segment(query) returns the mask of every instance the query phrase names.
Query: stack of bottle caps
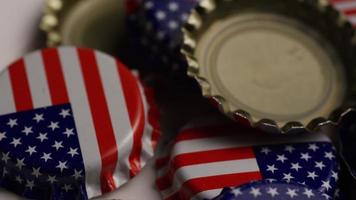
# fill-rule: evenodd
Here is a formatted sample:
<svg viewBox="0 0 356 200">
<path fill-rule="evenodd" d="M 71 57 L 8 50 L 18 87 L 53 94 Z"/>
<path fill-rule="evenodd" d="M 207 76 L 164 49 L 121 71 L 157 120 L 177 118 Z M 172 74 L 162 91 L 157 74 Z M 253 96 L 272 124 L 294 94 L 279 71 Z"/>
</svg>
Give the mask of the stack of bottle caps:
<svg viewBox="0 0 356 200">
<path fill-rule="evenodd" d="M 0 153 L 1 157 L 0 186 L 24 197 L 34 199 L 89 199 L 115 190 L 135 177 L 151 158 L 155 159 L 156 187 L 163 200 L 210 199 L 265 199 L 352 199 L 349 187 L 355 182 L 356 171 L 354 139 L 356 131 L 356 54 L 354 20 L 356 1 L 297 0 L 110 0 L 48 0 L 40 26 L 47 35 L 47 48 L 30 53 L 7 67 L 0 75 Z M 123 62 L 147 75 L 164 79 L 175 77 L 192 78 L 200 88 L 200 93 L 212 103 L 211 107 L 221 112 L 188 116 L 185 125 L 169 134 L 160 130 L 160 112 L 153 94 L 157 91 L 142 84 L 137 73 L 130 71 Z M 156 149 L 159 140 L 164 142 Z"/>
</svg>

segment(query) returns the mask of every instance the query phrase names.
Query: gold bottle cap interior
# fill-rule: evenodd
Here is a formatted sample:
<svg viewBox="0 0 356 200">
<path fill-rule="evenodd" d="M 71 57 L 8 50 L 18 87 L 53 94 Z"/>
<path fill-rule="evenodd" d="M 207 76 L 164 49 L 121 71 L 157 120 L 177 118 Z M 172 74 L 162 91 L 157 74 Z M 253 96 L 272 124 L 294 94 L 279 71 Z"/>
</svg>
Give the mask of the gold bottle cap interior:
<svg viewBox="0 0 356 200">
<path fill-rule="evenodd" d="M 285 123 L 289 121 L 300 121 L 306 124 L 311 120 L 319 116 L 327 116 L 336 108 L 341 105 L 344 99 L 346 87 L 345 76 L 342 65 L 335 51 L 327 41 L 315 30 L 296 20 L 272 13 L 246 12 L 246 13 L 224 18 L 211 25 L 198 40 L 194 55 L 199 65 L 199 75 L 209 82 L 212 96 L 216 95 L 224 97 L 225 102 L 231 111 L 240 109 L 248 111 L 252 116 L 261 119 L 265 118 L 278 120 L 278 123 Z"/>
</svg>

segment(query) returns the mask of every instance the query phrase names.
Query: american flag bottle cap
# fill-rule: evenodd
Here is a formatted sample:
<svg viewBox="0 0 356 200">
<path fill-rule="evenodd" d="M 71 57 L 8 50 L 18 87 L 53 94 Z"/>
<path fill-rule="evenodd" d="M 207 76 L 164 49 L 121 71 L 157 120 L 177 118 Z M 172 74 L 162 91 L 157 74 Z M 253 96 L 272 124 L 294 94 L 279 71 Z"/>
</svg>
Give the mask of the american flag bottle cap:
<svg viewBox="0 0 356 200">
<path fill-rule="evenodd" d="M 332 123 L 337 121 L 340 114 L 339 108 L 355 107 L 355 98 L 354 82 L 352 77 L 355 73 L 355 64 L 354 31 L 351 25 L 343 15 L 330 6 L 327 0 L 303 1 L 294 0 L 234 1 L 222 1 L 202 0 L 199 4 L 191 13 L 183 29 L 184 36 L 182 51 L 188 64 L 188 75 L 195 78 L 200 85 L 203 95 L 214 100 L 222 112 L 238 121 L 248 121 L 250 125 L 261 128 L 265 131 L 276 133 L 291 133 L 317 130 L 323 125 Z"/>
<path fill-rule="evenodd" d="M 238 187 L 256 181 L 269 181 L 285 189 L 294 185 L 301 185 L 305 188 L 333 197 L 336 189 L 339 171 L 339 165 L 334 146 L 325 135 L 305 133 L 300 135 L 267 135 L 257 130 L 238 126 L 234 124 L 221 124 L 200 126 L 183 130 L 159 157 L 156 162 L 157 177 L 156 184 L 164 200 L 191 199 L 210 199 L 219 195 L 225 187 Z"/>
<path fill-rule="evenodd" d="M 0 154 L 1 161 L 0 176 L 0 186 L 28 198 L 39 199 L 85 199 L 97 196 L 114 190 L 125 183 L 139 172 L 146 162 L 153 154 L 154 147 L 159 136 L 156 121 L 153 117 L 157 114 L 146 101 L 143 89 L 138 80 L 122 63 L 110 56 L 94 50 L 71 47 L 45 49 L 31 53 L 11 64 L 7 69 L 0 74 Z"/>
<path fill-rule="evenodd" d="M 112 55 L 122 54 L 124 53 L 119 50 L 124 49 L 126 39 L 125 16 L 126 14 L 124 0 L 118 0 L 47 0 L 44 9 L 40 27 L 47 35 L 47 47 L 53 47 L 61 45 L 70 45 L 98 49 Z"/>
<path fill-rule="evenodd" d="M 141 50 L 144 61 L 143 68 L 147 70 L 158 71 L 180 71 L 185 73 L 186 68 L 186 64 L 180 52 L 180 46 L 182 42 L 182 36 L 181 29 L 183 24 L 185 23 L 191 9 L 195 7 L 200 0 L 132 0 L 127 0 L 133 4 L 137 5 L 135 10 L 129 14 L 128 21 L 130 32 L 130 38 L 132 38 L 133 49 L 134 51 Z"/>
<path fill-rule="evenodd" d="M 328 195 L 317 190 L 312 189 L 302 184 L 277 182 L 271 181 L 256 181 L 239 187 L 233 188 L 225 188 L 219 196 L 212 199 L 215 200 L 249 200 L 253 199 L 258 200 L 285 200 L 289 199 L 300 200 L 323 200 L 334 199 Z"/>
</svg>

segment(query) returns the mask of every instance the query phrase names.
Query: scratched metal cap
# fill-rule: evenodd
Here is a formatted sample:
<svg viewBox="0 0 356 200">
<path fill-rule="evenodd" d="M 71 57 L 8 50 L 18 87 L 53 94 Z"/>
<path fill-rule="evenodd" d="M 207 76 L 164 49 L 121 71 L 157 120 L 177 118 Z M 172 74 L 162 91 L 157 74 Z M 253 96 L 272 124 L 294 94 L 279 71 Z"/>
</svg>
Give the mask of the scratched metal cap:
<svg viewBox="0 0 356 200">
<path fill-rule="evenodd" d="M 115 54 L 125 42 L 125 7 L 127 7 L 123 0 L 52 0 L 48 0 L 44 12 L 40 26 L 41 29 L 47 33 L 47 46 L 51 47 L 61 45 L 72 45 L 80 47 L 94 48 L 108 53 Z"/>
<path fill-rule="evenodd" d="M 203 0 L 191 13 L 183 30 L 184 34 L 184 43 L 182 51 L 189 65 L 188 74 L 199 82 L 203 95 L 214 100 L 222 111 L 238 121 L 243 121 L 267 131 L 275 133 L 287 133 L 305 131 L 314 131 L 322 125 L 336 121 L 343 108 L 354 106 L 356 87 L 352 80 L 356 77 L 355 62 L 356 64 L 354 31 L 350 23 L 324 0 L 303 1 L 293 0 L 257 0 L 245 1 L 241 0 L 225 1 Z"/>
</svg>

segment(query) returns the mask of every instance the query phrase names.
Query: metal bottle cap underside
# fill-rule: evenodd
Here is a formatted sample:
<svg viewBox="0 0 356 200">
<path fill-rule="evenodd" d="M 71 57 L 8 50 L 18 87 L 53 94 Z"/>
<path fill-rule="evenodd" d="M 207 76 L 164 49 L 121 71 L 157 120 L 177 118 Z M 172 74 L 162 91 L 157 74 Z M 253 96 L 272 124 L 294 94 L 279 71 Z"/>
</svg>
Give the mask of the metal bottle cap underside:
<svg viewBox="0 0 356 200">
<path fill-rule="evenodd" d="M 273 119 L 280 123 L 285 123 L 289 121 L 299 121 L 306 124 L 311 120 L 320 116 L 327 116 L 336 108 L 342 104 L 346 92 L 345 73 L 336 52 L 320 34 L 298 21 L 277 14 L 258 12 L 245 12 L 247 13 L 224 18 L 213 24 L 200 37 L 196 47 L 195 56 L 200 67 L 200 76 L 204 77 L 210 84 L 210 93 L 214 96 L 223 96 L 229 111 L 245 110 L 258 119 Z"/>
</svg>

